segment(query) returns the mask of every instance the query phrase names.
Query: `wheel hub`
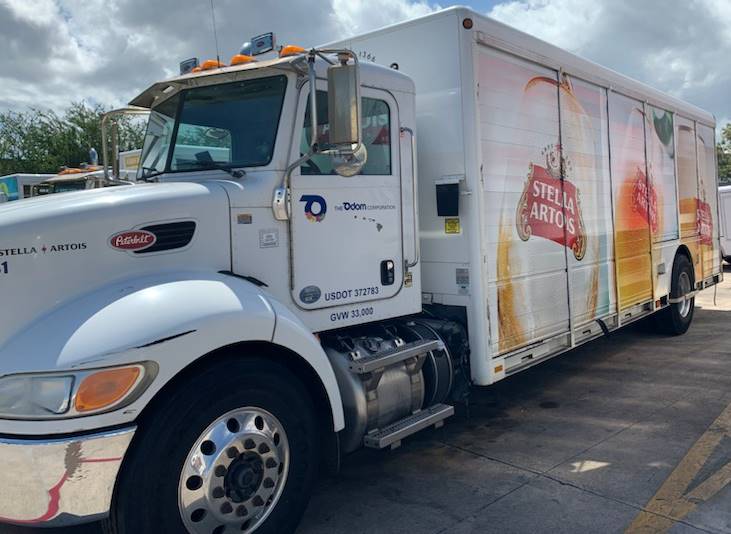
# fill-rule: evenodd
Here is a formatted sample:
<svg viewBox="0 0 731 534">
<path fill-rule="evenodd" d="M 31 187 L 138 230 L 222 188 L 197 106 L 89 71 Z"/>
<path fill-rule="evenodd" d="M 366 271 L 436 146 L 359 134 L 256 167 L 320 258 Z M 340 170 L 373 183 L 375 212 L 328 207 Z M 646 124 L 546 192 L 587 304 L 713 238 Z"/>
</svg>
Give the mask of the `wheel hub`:
<svg viewBox="0 0 731 534">
<path fill-rule="evenodd" d="M 182 520 L 189 532 L 193 534 L 221 534 L 225 532 L 253 532 L 270 514 L 283 491 L 289 467 L 289 447 L 283 426 L 273 415 L 259 408 L 244 408 L 227 413 L 214 421 L 200 436 L 191 449 L 181 472 L 179 487 L 179 508 Z"/>
<path fill-rule="evenodd" d="M 224 488 L 229 499 L 237 503 L 244 502 L 248 500 L 256 493 L 264 479 L 264 463 L 261 456 L 257 453 L 251 452 L 247 452 L 240 455 L 229 467 L 224 479 Z"/>
<path fill-rule="evenodd" d="M 684 296 L 691 292 L 692 288 L 690 277 L 687 272 L 681 272 L 678 280 L 679 292 L 681 296 Z M 680 304 L 679 309 L 679 313 L 684 319 L 688 315 L 692 307 L 692 300 L 688 299 L 684 299 Z"/>
</svg>

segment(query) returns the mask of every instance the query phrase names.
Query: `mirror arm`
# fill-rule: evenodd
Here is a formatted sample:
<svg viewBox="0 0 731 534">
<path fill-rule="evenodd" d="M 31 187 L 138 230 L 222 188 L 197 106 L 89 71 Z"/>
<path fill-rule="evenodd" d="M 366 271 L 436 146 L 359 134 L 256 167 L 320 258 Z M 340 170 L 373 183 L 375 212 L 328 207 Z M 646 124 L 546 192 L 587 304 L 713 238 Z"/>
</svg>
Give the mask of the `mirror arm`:
<svg viewBox="0 0 731 534">
<path fill-rule="evenodd" d="M 119 115 L 130 114 L 135 115 L 151 113 L 149 109 L 135 106 L 128 106 L 128 107 L 112 110 L 103 114 L 101 122 L 102 150 L 102 158 L 104 177 L 105 181 L 110 181 L 108 167 L 109 159 L 107 141 L 107 125 L 109 120 Z M 114 169 L 112 180 L 119 178 L 114 175 Z M 118 159 L 116 164 L 118 167 Z M 103 184 L 95 184 L 98 186 Z M 116 157 L 118 158 L 118 153 Z"/>
<path fill-rule="evenodd" d="M 303 155 L 288 166 L 286 170 L 280 186 L 275 189 L 272 206 L 274 214 L 276 220 L 289 220 L 290 206 L 289 191 L 291 179 L 291 175 L 295 169 L 307 161 L 318 152 L 317 133 L 317 108 L 315 59 L 318 52 L 313 48 L 308 54 L 308 78 L 310 90 L 309 94 L 310 106 L 310 116 L 311 138 L 308 152 Z"/>
<path fill-rule="evenodd" d="M 355 147 L 347 152 L 355 153 L 363 147 L 362 130 L 361 103 L 361 92 L 359 70 L 359 62 L 355 53 L 347 49 L 313 49 L 307 53 L 308 71 L 308 78 L 310 89 L 309 98 L 310 102 L 311 138 L 309 151 L 287 167 L 280 186 L 275 189 L 272 204 L 275 220 L 289 220 L 290 205 L 289 192 L 292 172 L 298 167 L 316 154 L 334 154 L 338 152 L 338 148 L 329 147 L 325 150 L 320 150 L 318 143 L 317 132 L 318 122 L 315 60 L 320 57 L 330 64 L 334 64 L 325 54 L 332 54 L 350 57 L 356 66 L 356 110 L 358 139 Z"/>
<path fill-rule="evenodd" d="M 316 78 L 315 64 L 316 54 L 315 50 L 313 48 L 308 55 L 308 75 L 310 91 L 309 95 L 310 105 L 311 138 L 310 145 L 310 150 L 313 154 L 317 152 L 318 136 L 317 130 L 318 124 Z"/>
<path fill-rule="evenodd" d="M 107 123 L 112 113 L 105 113 L 102 118 L 101 123 L 102 150 L 102 160 L 104 176 L 105 181 L 109 181 L 108 161 L 107 134 L 106 136 Z M 100 184 L 96 184 L 97 186 Z"/>
</svg>

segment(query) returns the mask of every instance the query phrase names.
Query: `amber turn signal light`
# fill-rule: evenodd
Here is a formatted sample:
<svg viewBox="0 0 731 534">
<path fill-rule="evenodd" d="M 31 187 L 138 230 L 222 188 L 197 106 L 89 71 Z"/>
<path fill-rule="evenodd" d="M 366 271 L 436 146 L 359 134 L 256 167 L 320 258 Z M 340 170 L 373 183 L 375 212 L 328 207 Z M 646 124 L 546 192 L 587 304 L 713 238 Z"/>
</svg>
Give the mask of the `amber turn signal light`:
<svg viewBox="0 0 731 534">
<path fill-rule="evenodd" d="M 93 373 L 84 378 L 77 391 L 75 401 L 75 407 L 78 412 L 96 411 L 115 404 L 125 396 L 136 383 L 141 373 L 141 369 L 137 366 L 103 370 Z"/>
<path fill-rule="evenodd" d="M 204 70 L 208 70 L 226 67 L 226 65 L 222 63 L 217 60 L 211 59 L 202 62 L 200 66 L 201 70 L 206 71 Z"/>
<path fill-rule="evenodd" d="M 236 54 L 231 58 L 230 65 L 232 66 L 256 62 L 256 60 L 253 56 L 241 54 Z"/>
<path fill-rule="evenodd" d="M 293 45 L 286 45 L 281 48 L 279 54 L 280 58 L 292 56 L 302 54 L 306 52 L 305 48 L 299 46 Z"/>
</svg>

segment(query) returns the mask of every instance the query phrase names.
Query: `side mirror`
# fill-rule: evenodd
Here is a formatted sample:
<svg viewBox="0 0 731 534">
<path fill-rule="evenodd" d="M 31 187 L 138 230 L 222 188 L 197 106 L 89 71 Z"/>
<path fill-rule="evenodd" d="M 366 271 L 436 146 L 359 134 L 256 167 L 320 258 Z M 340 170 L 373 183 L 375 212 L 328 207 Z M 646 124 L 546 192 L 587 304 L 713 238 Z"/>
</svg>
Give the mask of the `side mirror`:
<svg viewBox="0 0 731 534">
<path fill-rule="evenodd" d="M 333 154 L 332 159 L 333 170 L 339 175 L 345 177 L 351 177 L 359 173 L 367 160 L 367 151 L 364 144 L 352 145 L 352 149 L 344 151 L 340 151 Z"/>
<path fill-rule="evenodd" d="M 357 66 L 353 64 L 346 64 L 347 58 L 339 64 L 328 67 L 328 110 L 329 132 L 329 145 L 334 146 L 351 145 L 360 143 L 360 107 L 358 85 Z"/>
<path fill-rule="evenodd" d="M 349 177 L 359 173 L 367 159 L 367 152 L 365 146 L 362 142 L 361 113 L 358 67 L 357 63 L 348 63 L 348 56 L 344 54 L 338 54 L 339 64 L 333 65 L 328 68 L 328 104 L 329 144 L 333 150 L 333 167 L 338 174 L 345 177 Z"/>
</svg>

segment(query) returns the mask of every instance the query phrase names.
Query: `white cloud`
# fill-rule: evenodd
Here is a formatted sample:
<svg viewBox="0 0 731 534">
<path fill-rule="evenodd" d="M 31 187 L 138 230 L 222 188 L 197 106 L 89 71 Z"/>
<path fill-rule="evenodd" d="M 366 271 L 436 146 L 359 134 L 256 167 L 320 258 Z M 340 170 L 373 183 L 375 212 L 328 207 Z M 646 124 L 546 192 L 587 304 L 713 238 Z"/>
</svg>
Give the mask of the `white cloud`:
<svg viewBox="0 0 731 534">
<path fill-rule="evenodd" d="M 0 31 L 4 49 L 0 59 L 0 110 L 29 106 L 63 108 L 74 100 L 84 99 L 108 105 L 122 105 L 151 83 L 176 74 L 179 62 L 189 57 L 212 58 L 216 57 L 209 1 L 197 0 L 0 0 Z M 281 43 L 294 43 L 306 46 L 334 40 L 424 14 L 435 8 L 423 1 L 401 0 L 301 0 L 294 2 L 249 3 L 238 0 L 214 0 L 221 60 L 225 62 L 252 36 L 274 30 Z"/>
<path fill-rule="evenodd" d="M 728 59 L 731 55 L 731 2 L 727 0 L 700 0 L 668 4 L 665 0 L 596 0 L 589 2 L 578 0 L 513 0 L 496 5 L 490 12 L 490 16 L 517 28 L 695 104 L 715 114 L 719 119 L 731 116 L 731 71 L 728 67 Z"/>
<path fill-rule="evenodd" d="M 524 1 L 518 0 L 497 4 L 488 15 L 496 19 L 518 28 L 525 32 L 541 38 L 557 46 L 572 50 L 579 48 L 587 41 L 592 40 L 591 31 L 581 30 L 591 28 L 601 18 L 604 6 L 598 1 L 588 2 L 584 0 L 530 0 Z"/>
<path fill-rule="evenodd" d="M 333 26 L 339 35 L 332 39 L 327 38 L 324 40 L 334 40 L 347 37 L 392 24 L 401 21 L 425 15 L 435 10 L 435 6 L 422 1 L 416 2 L 385 0 L 332 0 L 332 14 Z"/>
<path fill-rule="evenodd" d="M 113 106 L 123 104 L 153 82 L 175 74 L 180 60 L 190 57 L 215 58 L 209 0 L 0 0 L 0 30 L 3 52 L 0 56 L 0 109 L 14 109 L 34 105 L 59 109 L 80 98 Z M 731 69 L 727 68 L 731 50 L 731 0 L 698 0 L 669 4 L 664 0 L 508 0 L 498 3 L 488 15 L 513 26 L 708 109 L 719 117 L 731 117 Z M 433 0 L 302 0 L 247 3 L 240 0 L 214 0 L 221 56 L 224 62 L 251 36 L 274 30 L 280 42 L 307 45 L 329 42 L 427 13 L 439 7 Z"/>
</svg>

